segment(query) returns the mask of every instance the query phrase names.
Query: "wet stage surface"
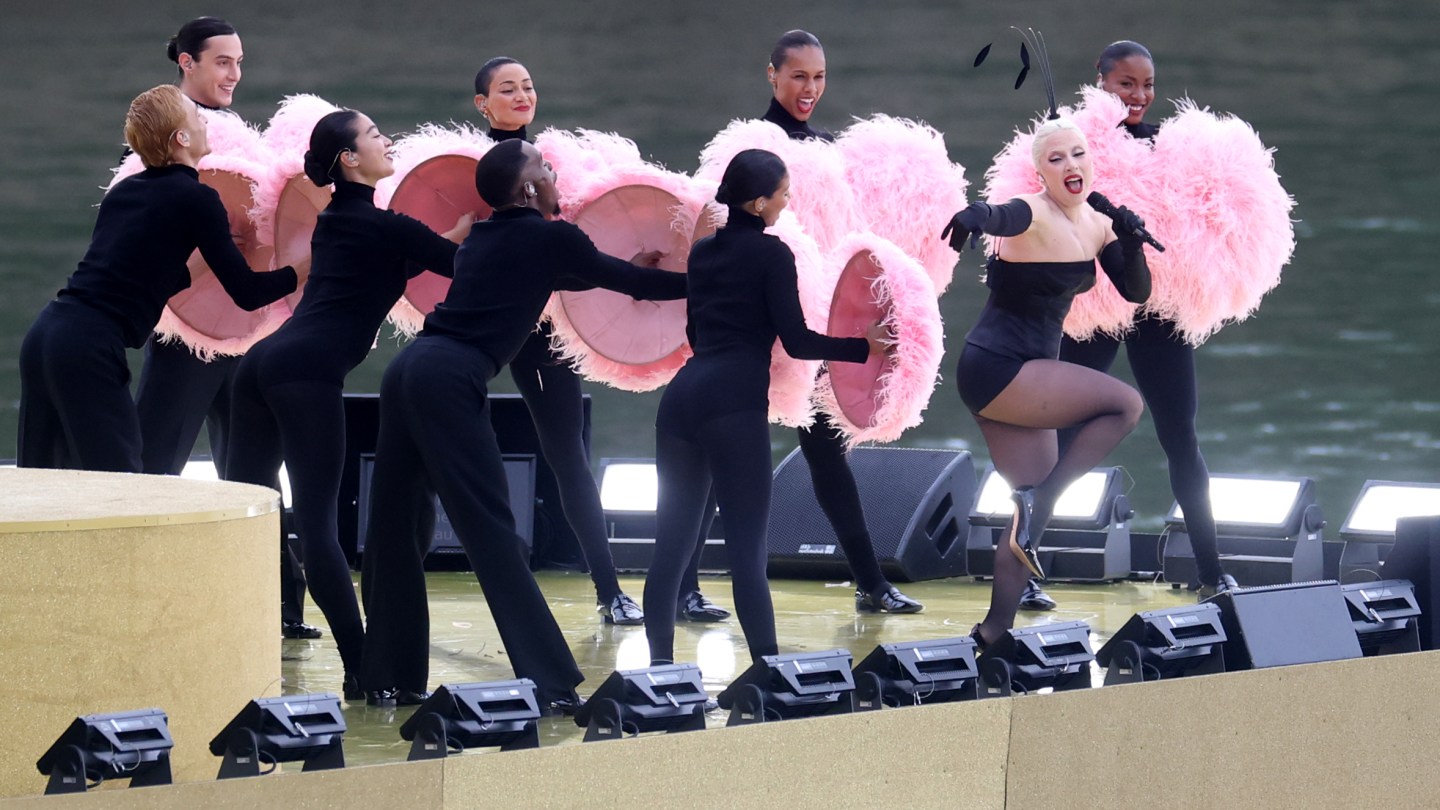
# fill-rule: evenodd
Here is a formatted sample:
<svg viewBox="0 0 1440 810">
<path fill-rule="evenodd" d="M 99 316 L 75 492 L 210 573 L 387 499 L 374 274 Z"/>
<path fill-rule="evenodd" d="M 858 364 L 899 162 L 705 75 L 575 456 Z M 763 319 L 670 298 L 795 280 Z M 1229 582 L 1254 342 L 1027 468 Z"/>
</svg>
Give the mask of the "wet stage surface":
<svg viewBox="0 0 1440 810">
<path fill-rule="evenodd" d="M 925 612 L 918 615 L 857 614 L 851 584 L 816 580 L 771 580 L 781 652 L 849 649 L 857 662 L 878 644 L 962 636 L 983 617 L 988 605 L 991 584 L 966 577 L 900 585 L 902 591 L 926 604 Z M 430 690 L 441 684 L 510 679 L 514 677 L 475 578 L 468 572 L 432 572 L 428 574 L 431 617 Z M 643 627 L 607 626 L 595 611 L 593 586 L 585 573 L 543 570 L 536 575 L 586 679 L 578 691 L 586 697 L 615 669 L 641 668 L 649 664 Z M 1049 584 L 1046 589 L 1060 604 L 1054 612 L 1019 614 L 1016 626 L 1082 620 L 1092 627 L 1091 644 L 1096 650 L 1137 611 L 1194 604 L 1195 595 L 1164 583 L 1125 581 L 1107 584 Z M 676 656 L 680 662 L 697 662 L 712 698 L 749 664 L 750 658 L 737 620 L 733 617 L 716 624 L 676 623 Z M 363 703 L 343 704 L 348 727 L 344 747 L 349 766 L 404 761 L 411 745 L 400 738 L 399 728 L 414 708 L 368 708 Z M 339 691 L 343 672 L 339 657 L 319 609 L 309 603 L 305 619 L 327 631 L 320 641 L 283 641 L 283 693 Z M 578 744 L 584 732 L 568 717 L 540 720 L 541 746 Z M 728 577 L 702 577 L 702 590 L 724 608 L 733 608 Z M 643 588 L 643 577 L 621 576 L 621 586 L 638 602 Z M 728 713 L 720 709 L 707 714 L 708 728 L 723 727 Z M 1095 686 L 1100 684 L 1100 671 L 1094 668 Z"/>
</svg>

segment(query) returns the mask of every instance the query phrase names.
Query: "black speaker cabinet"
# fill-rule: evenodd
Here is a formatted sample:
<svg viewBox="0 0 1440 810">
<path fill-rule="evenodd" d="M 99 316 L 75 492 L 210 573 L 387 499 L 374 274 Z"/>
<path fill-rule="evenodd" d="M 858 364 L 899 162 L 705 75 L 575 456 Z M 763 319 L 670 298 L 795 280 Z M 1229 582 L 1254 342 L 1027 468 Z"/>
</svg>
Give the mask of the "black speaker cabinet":
<svg viewBox="0 0 1440 810">
<path fill-rule="evenodd" d="M 507 456 L 530 455 L 535 457 L 534 497 L 530 509 L 533 524 L 532 567 L 551 565 L 584 569 L 584 559 L 577 540 L 563 514 L 557 482 L 540 449 L 539 441 L 527 407 L 518 394 L 491 394 L 489 398 L 491 417 L 501 452 Z M 339 495 L 338 525 L 341 542 L 352 562 L 356 559 L 360 528 L 359 505 L 361 456 L 374 453 L 379 428 L 379 395 L 362 393 L 344 395 L 346 422 L 346 454 Z M 591 399 L 586 394 L 583 398 L 583 440 L 589 454 Z M 518 525 L 523 525 L 522 508 L 512 502 Z"/>
<path fill-rule="evenodd" d="M 1336 581 L 1318 581 L 1238 589 L 1224 592 L 1213 600 L 1219 605 L 1227 639 L 1224 646 L 1225 670 L 1229 671 L 1358 658 L 1362 655 L 1344 595 Z"/>
<path fill-rule="evenodd" d="M 860 447 L 848 455 L 877 557 L 885 577 L 895 581 L 912 581 L 966 575 L 966 539 L 968 531 L 968 511 L 975 498 L 976 474 L 969 452 L 952 450 Z M 850 568 L 835 533 L 816 500 L 808 464 L 797 447 L 775 470 L 768 530 L 769 571 L 772 575 L 815 578 L 850 577 Z"/>
<path fill-rule="evenodd" d="M 1395 543 L 1386 556 L 1380 571 L 1381 578 L 1386 580 L 1401 579 L 1408 580 L 1414 585 L 1414 595 L 1421 611 L 1418 621 L 1421 648 L 1425 650 L 1440 649 L 1440 623 L 1435 620 L 1436 614 L 1440 609 L 1440 516 L 1398 518 L 1395 527 Z"/>
</svg>

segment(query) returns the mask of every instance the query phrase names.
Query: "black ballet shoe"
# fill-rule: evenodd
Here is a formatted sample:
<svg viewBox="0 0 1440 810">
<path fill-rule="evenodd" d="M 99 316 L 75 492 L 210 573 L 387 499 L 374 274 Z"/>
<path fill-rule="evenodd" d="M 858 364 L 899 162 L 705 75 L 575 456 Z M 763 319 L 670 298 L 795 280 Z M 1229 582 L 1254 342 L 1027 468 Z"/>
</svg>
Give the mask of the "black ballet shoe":
<svg viewBox="0 0 1440 810">
<path fill-rule="evenodd" d="M 626 626 L 631 626 L 643 624 L 644 614 L 640 606 L 626 594 L 620 593 L 610 601 L 609 605 L 602 605 L 597 608 L 601 613 L 605 623 Z"/>
<path fill-rule="evenodd" d="M 1026 587 L 1021 596 L 1019 606 L 1020 610 L 1035 611 L 1048 611 L 1056 609 L 1058 605 L 1057 601 L 1043 590 L 1036 579 L 1032 578 L 1027 582 Z"/>
<path fill-rule="evenodd" d="M 888 585 L 870 594 L 860 590 L 855 591 L 855 604 L 857 612 L 877 612 L 901 614 L 915 614 L 924 611 L 924 605 L 916 600 L 905 595 L 892 585 Z"/>
<path fill-rule="evenodd" d="M 323 634 L 319 628 L 302 622 L 282 622 L 282 638 L 293 640 L 312 640 L 321 638 Z"/>
<path fill-rule="evenodd" d="M 707 598 L 704 594 L 697 590 L 693 590 L 682 597 L 677 608 L 677 618 L 683 619 L 693 622 L 706 623 L 724 621 L 730 617 L 730 611 L 723 609 Z"/>
<path fill-rule="evenodd" d="M 361 688 L 358 677 L 347 673 L 343 678 L 342 693 L 343 697 L 346 702 L 358 702 L 367 698 L 367 694 L 365 690 Z"/>
<path fill-rule="evenodd" d="M 541 715 L 547 717 L 562 716 L 573 717 L 581 707 L 585 705 L 586 700 L 573 691 L 547 701 L 541 707 Z"/>
<path fill-rule="evenodd" d="M 1031 538 L 1031 523 L 1034 511 L 1035 491 L 1033 487 L 1022 487 L 1014 490 L 1012 496 L 1016 508 L 1009 535 L 1009 544 L 1011 552 L 1031 571 L 1034 577 L 1043 581 L 1046 577 L 1038 555 L 1038 538 Z"/>
</svg>

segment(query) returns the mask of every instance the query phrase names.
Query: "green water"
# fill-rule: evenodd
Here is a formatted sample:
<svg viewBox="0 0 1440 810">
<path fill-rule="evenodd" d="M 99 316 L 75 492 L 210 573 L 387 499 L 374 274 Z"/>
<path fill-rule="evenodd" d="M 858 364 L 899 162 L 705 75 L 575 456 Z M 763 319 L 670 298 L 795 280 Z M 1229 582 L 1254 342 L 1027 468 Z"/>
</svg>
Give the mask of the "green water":
<svg viewBox="0 0 1440 810">
<path fill-rule="evenodd" d="M 1282 282 L 1253 320 L 1226 329 L 1199 351 L 1201 443 L 1213 471 L 1314 476 L 1331 523 L 1337 526 L 1365 478 L 1435 481 L 1434 458 L 1440 443 L 1440 395 L 1434 382 L 1440 290 L 1433 277 L 1440 218 L 1433 212 L 1435 133 L 1439 131 L 1440 5 L 1396 2 L 1238 2 L 1111 4 L 1081 2 L 693 3 L 552 2 L 520 5 L 426 2 L 293 3 L 264 0 L 221 10 L 241 31 L 247 55 L 235 111 L 262 123 L 285 93 L 311 92 L 370 114 L 385 129 L 398 134 L 426 121 L 473 120 L 471 77 L 483 59 L 503 52 L 526 62 L 541 92 L 538 125 L 618 130 L 672 169 L 691 170 L 704 143 L 731 118 L 758 116 L 769 98 L 763 72 L 770 44 L 787 27 L 808 27 L 826 42 L 831 82 L 815 123 L 837 130 L 853 115 L 883 112 L 925 119 L 944 132 L 951 154 L 977 186 L 990 158 L 1040 103 L 1037 81 L 1011 92 L 1000 69 L 973 71 L 969 61 L 986 41 L 1012 42 L 1008 24 L 1032 25 L 1046 32 L 1062 94 L 1093 77 L 1093 57 L 1110 40 L 1133 37 L 1155 51 L 1161 98 L 1185 95 L 1250 121 L 1273 148 L 1286 187 L 1297 199 L 1299 246 Z M 5 5 L 0 30 L 0 457 L 14 457 L 18 397 L 17 350 L 27 326 L 82 256 L 107 172 L 119 155 L 124 105 L 139 91 L 174 77 L 162 45 L 185 18 L 214 11 L 175 1 L 108 5 L 63 1 Z M 976 257 L 967 254 L 943 303 L 950 352 L 926 422 L 902 440 L 911 445 L 985 449 L 952 388 L 953 355 L 983 300 Z M 594 386 L 595 457 L 650 455 L 656 394 L 635 397 Z M 1154 526 L 1170 503 L 1162 456 L 1147 420 L 1114 456 L 1137 479 L 1132 497 L 1142 526 Z M 386 340 L 349 379 L 350 391 L 374 391 L 396 343 Z M 774 431 L 777 456 L 794 445 L 790 432 Z"/>
</svg>

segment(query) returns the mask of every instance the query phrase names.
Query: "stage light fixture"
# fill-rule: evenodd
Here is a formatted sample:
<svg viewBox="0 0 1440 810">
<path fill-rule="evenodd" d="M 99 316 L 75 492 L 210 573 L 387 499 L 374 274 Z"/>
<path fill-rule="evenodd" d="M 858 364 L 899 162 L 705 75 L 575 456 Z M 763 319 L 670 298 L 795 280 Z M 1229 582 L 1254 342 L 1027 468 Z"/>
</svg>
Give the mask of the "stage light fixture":
<svg viewBox="0 0 1440 810">
<path fill-rule="evenodd" d="M 1023 628 L 1012 628 L 985 649 L 979 660 L 980 684 L 979 694 L 983 698 L 1006 697 L 1018 692 L 1030 694 L 1046 688 L 1058 691 L 1090 688 L 1090 663 L 1096 659 L 1089 641 L 1090 627 L 1082 620 L 1061 623 L 1049 623 Z"/>
<path fill-rule="evenodd" d="M 707 698 L 700 670 L 696 665 L 686 663 L 655 666 L 641 669 L 614 671 L 579 709 L 574 718 L 576 725 L 586 729 L 584 741 L 618 739 L 624 736 L 650 732 L 677 732 L 705 729 L 704 709 Z"/>
<path fill-rule="evenodd" d="M 1422 611 L 1417 600 L 1414 584 L 1407 580 L 1382 580 L 1373 582 L 1342 585 L 1341 591 L 1345 598 L 1362 653 L 1366 656 L 1420 651 L 1420 640 L 1418 626 Z"/>
<path fill-rule="evenodd" d="M 1122 467 L 1101 467 L 1088 472 L 1066 489 L 1056 503 L 1053 516 L 1040 540 L 1042 562 L 1050 579 L 1096 581 L 1128 578 L 1130 574 L 1130 521 L 1134 514 L 1125 492 L 1126 478 Z M 993 467 L 988 467 L 983 475 L 976 502 L 970 513 L 969 569 L 972 574 L 989 575 L 993 573 L 993 552 L 1000 533 L 1013 514 L 1012 488 Z"/>
<path fill-rule="evenodd" d="M 184 479 L 215 481 L 222 480 L 213 459 L 207 456 L 196 456 L 187 460 L 179 476 Z M 278 475 L 282 503 L 287 510 L 291 507 L 291 493 L 287 469 L 282 462 Z"/>
<path fill-rule="evenodd" d="M 1106 668 L 1105 684 L 1136 683 L 1190 675 L 1211 674 L 1225 671 L 1223 647 L 1226 637 L 1219 607 L 1211 602 L 1198 604 L 1136 613 L 1096 654 L 1097 663 Z"/>
<path fill-rule="evenodd" d="M 413 743 L 407 760 L 439 759 L 470 748 L 497 747 L 505 751 L 539 747 L 538 721 L 541 715 L 534 682 L 527 678 L 514 680 L 440 685 L 400 727 L 400 737 Z"/>
<path fill-rule="evenodd" d="M 834 713 L 847 713 L 851 711 L 850 693 L 855 689 L 849 650 L 837 649 L 827 651 L 764 656 L 752 665 L 716 697 L 719 706 L 730 711 L 727 727 Z"/>
<path fill-rule="evenodd" d="M 342 740 L 347 729 L 338 696 L 331 692 L 255 699 L 248 703 L 210 743 L 211 754 L 223 757 L 217 779 L 260 775 L 262 761 L 270 765 L 269 774 L 278 763 L 302 761 L 304 771 L 344 768 Z"/>
<path fill-rule="evenodd" d="M 1261 585 L 1311 581 L 1323 579 L 1322 530 L 1326 524 L 1317 499 L 1317 486 L 1310 477 L 1275 477 L 1219 474 L 1210 476 L 1209 495 L 1217 533 L 1217 545 L 1227 571 L 1243 583 Z M 1194 555 L 1182 508 L 1174 502 L 1166 518 L 1166 535 L 1162 561 L 1165 581 L 1194 586 L 1198 581 Z"/>
<path fill-rule="evenodd" d="M 1370 480 L 1365 482 L 1340 530 L 1340 535 L 1345 544 L 1340 559 L 1341 582 L 1366 581 L 1375 579 L 1381 563 L 1395 541 L 1396 520 L 1400 518 L 1440 515 L 1440 484 Z"/>
<path fill-rule="evenodd" d="M 852 710 L 871 711 L 886 706 L 894 707 L 976 699 L 978 673 L 974 638 L 967 636 L 922 641 L 880 644 L 853 669 L 855 690 L 852 694 Z"/>
<path fill-rule="evenodd" d="M 656 530 L 656 513 L 658 493 L 658 478 L 654 459 L 622 458 L 603 458 L 600 463 L 600 497 L 608 534 L 613 540 L 638 539 L 645 541 L 645 551 L 650 553 Z"/>
<path fill-rule="evenodd" d="M 131 787 L 166 785 L 172 782 L 170 755 L 173 744 L 166 714 L 157 708 L 77 717 L 35 764 L 39 772 L 49 778 L 45 794 L 55 794 L 84 792 L 106 781 L 129 780 Z"/>
</svg>

